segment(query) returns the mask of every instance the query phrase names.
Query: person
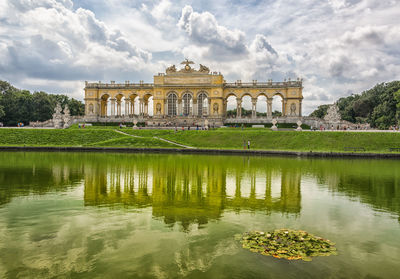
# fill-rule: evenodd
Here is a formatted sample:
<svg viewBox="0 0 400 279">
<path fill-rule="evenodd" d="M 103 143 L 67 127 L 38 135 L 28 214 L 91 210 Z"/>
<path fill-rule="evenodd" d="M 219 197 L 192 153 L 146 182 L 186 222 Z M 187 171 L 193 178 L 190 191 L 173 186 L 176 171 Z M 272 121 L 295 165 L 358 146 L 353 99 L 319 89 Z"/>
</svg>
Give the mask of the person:
<svg viewBox="0 0 400 279">
<path fill-rule="evenodd" d="M 79 130 L 81 128 L 81 124 L 79 122 L 78 126 Z"/>
<path fill-rule="evenodd" d="M 248 140 L 247 144 L 248 146 L 249 151 L 250 149 L 250 140 Z"/>
<path fill-rule="evenodd" d="M 246 141 L 244 139 L 243 144 L 243 149 L 246 149 Z"/>
<path fill-rule="evenodd" d="M 119 123 L 119 128 L 122 129 L 122 123 Z"/>
</svg>

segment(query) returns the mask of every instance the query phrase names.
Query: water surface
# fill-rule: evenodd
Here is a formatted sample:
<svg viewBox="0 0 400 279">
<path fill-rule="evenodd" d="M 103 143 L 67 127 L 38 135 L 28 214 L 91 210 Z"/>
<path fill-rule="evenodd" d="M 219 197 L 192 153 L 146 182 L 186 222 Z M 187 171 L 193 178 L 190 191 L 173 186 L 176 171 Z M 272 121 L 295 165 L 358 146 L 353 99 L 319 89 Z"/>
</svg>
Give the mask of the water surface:
<svg viewBox="0 0 400 279">
<path fill-rule="evenodd" d="M 397 278 L 400 270 L 400 161 L 380 160 L 303 159 L 295 158 L 188 155 L 69 153 L 1 152 L 0 157 L 0 278 L 241 278 Z M 301 229 L 336 242 L 339 256 L 315 258 L 310 262 L 281 260 L 256 254 L 242 248 L 233 235 L 250 230 L 272 230 L 281 228 Z"/>
</svg>

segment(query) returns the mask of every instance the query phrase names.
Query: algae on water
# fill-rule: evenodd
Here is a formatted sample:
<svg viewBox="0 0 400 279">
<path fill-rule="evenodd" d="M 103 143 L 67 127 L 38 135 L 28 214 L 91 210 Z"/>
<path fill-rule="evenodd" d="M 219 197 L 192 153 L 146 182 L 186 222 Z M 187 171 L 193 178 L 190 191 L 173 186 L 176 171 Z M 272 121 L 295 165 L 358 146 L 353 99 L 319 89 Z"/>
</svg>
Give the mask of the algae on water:
<svg viewBox="0 0 400 279">
<path fill-rule="evenodd" d="M 257 231 L 247 232 L 240 236 L 242 247 L 251 251 L 265 255 L 272 256 L 276 258 L 282 258 L 290 260 L 298 260 L 311 261 L 311 257 L 320 256 L 336 255 L 336 248 L 334 243 L 326 239 L 321 238 L 300 230 L 295 230 L 281 229 L 270 232 L 263 232 Z"/>
</svg>

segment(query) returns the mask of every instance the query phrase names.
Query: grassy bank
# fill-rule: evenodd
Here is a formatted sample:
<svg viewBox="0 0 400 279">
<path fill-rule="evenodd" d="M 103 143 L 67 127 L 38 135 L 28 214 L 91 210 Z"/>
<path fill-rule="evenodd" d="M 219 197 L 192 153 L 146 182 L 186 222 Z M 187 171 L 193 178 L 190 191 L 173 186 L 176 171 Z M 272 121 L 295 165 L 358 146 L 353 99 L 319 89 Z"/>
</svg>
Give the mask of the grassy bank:
<svg viewBox="0 0 400 279">
<path fill-rule="evenodd" d="M 340 152 L 350 151 L 345 147 L 353 147 L 364 148 L 365 152 L 382 153 L 389 153 L 389 148 L 400 147 L 400 133 L 336 132 L 310 132 L 280 131 L 274 132 L 267 129 L 220 129 L 205 131 L 188 130 L 183 131 L 165 130 L 134 130 L 130 128 L 125 128 L 120 131 L 140 137 L 127 136 L 116 132 L 117 128 L 103 128 L 90 127 L 83 129 L 72 128 L 63 130 L 0 129 L 0 146 L 81 146 L 124 147 L 172 148 L 178 146 L 153 138 L 158 137 L 189 146 L 200 148 L 229 149 L 242 149 L 247 140 L 251 140 L 251 149 L 266 150 L 301 151 Z"/>
<path fill-rule="evenodd" d="M 156 136 L 164 138 L 172 141 L 191 146 L 201 148 L 236 149 L 242 149 L 247 140 L 250 140 L 252 149 L 267 150 L 309 151 L 334 152 L 344 152 L 346 147 L 361 147 L 365 149 L 365 152 L 389 152 L 389 148 L 396 147 L 400 147 L 400 133 L 388 133 L 384 132 L 380 133 L 369 132 L 317 132 L 305 131 L 301 132 L 291 131 L 272 131 L 265 129 L 251 129 L 221 129 L 206 131 L 179 131 L 177 132 L 169 130 L 127 130 L 128 133 L 147 137 Z"/>
<path fill-rule="evenodd" d="M 65 129 L 61 130 L 47 129 L 4 129 L 0 129 L 0 145 L 3 146 L 91 146 L 114 147 L 163 147 L 168 148 L 176 146 L 159 140 L 150 138 L 136 138 L 118 133 L 112 129 Z"/>
</svg>

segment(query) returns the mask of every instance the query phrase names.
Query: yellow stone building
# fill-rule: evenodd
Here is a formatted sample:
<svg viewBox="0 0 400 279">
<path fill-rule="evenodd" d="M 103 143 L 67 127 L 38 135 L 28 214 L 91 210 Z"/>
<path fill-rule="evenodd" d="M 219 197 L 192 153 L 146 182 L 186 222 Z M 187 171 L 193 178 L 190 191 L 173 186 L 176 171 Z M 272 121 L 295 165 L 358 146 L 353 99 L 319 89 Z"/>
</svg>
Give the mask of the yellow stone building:
<svg viewBox="0 0 400 279">
<path fill-rule="evenodd" d="M 251 121 L 257 119 L 263 122 L 272 122 L 272 100 L 275 95 L 279 95 L 282 100 L 282 118 L 301 118 L 302 104 L 302 83 L 301 79 L 276 82 L 270 80 L 266 82 L 259 82 L 255 80 L 249 83 L 243 83 L 239 80 L 233 83 L 227 83 L 221 73 L 210 72 L 209 68 L 200 64 L 200 68 L 196 70 L 190 66 L 194 62 L 186 60 L 182 62 L 183 68 L 178 70 L 174 65 L 166 69 L 166 73 L 160 73 L 154 77 L 154 83 L 131 83 L 127 81 L 122 84 L 118 84 L 113 81 L 109 83 L 85 83 L 85 117 L 87 121 L 113 122 L 128 121 L 136 119 L 160 124 L 167 121 L 171 121 L 175 123 L 188 122 L 189 123 L 207 119 L 217 124 L 222 123 L 227 120 L 227 108 L 228 98 L 234 97 L 236 101 L 236 117 L 234 121 L 246 120 Z M 240 115 L 244 96 L 250 96 L 252 108 L 251 118 L 245 118 Z M 260 96 L 264 96 L 266 116 L 257 117 L 256 108 Z"/>
</svg>

